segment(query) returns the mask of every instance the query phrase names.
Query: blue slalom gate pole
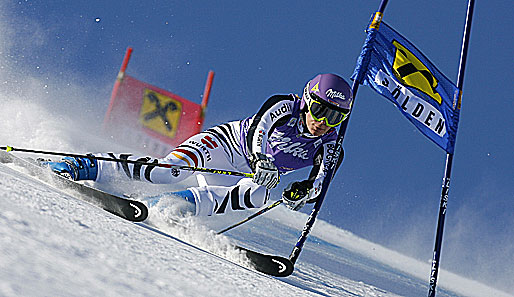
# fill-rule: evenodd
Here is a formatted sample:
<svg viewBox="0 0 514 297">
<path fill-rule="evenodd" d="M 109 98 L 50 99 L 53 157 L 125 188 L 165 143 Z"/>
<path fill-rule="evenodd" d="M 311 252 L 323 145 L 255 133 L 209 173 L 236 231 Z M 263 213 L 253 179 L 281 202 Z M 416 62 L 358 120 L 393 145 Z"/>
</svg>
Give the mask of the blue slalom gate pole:
<svg viewBox="0 0 514 297">
<path fill-rule="evenodd" d="M 289 258 L 294 265 L 302 250 L 304 244 L 313 226 L 329 187 L 331 181 L 343 157 L 342 150 L 342 145 L 347 128 L 350 119 L 351 113 L 350 113 L 339 129 L 333 156 L 333 160 L 338 160 L 329 167 L 323 182 L 321 191 L 317 199 L 309 217 L 299 238 L 289 257 Z M 378 10 L 375 14 L 371 27 L 378 30 L 378 27 L 382 19 L 382 15 L 389 0 L 382 0 Z M 353 81 L 352 87 L 353 105 L 355 105 L 355 101 L 359 84 L 358 78 Z"/>
<path fill-rule="evenodd" d="M 453 158 L 453 154 L 447 153 L 446 164 L 442 188 L 439 212 L 437 228 L 435 240 L 435 245 L 433 255 L 428 296 L 433 297 L 435 296 L 440 263 L 440 259 L 445 219 L 447 207 Z M 463 39 L 460 58 L 458 78 L 457 79 L 457 87 L 459 90 L 459 98 L 454 99 L 454 108 L 458 105 L 460 107 L 462 96 L 463 83 L 470 37 L 472 19 L 474 8 L 474 0 L 469 0 L 468 4 L 465 28 L 464 29 Z"/>
</svg>

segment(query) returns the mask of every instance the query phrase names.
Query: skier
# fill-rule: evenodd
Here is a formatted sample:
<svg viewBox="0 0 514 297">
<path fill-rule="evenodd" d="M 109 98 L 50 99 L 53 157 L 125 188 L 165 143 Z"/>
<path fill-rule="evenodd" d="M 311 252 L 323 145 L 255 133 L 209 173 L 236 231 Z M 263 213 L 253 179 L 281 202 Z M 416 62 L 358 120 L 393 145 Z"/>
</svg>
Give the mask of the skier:
<svg viewBox="0 0 514 297">
<path fill-rule="evenodd" d="M 183 191 L 164 193 L 149 200 L 150 207 L 163 199 L 180 199 L 189 203 L 184 203 L 183 213 L 189 212 L 198 216 L 207 216 L 263 206 L 269 200 L 269 190 L 275 188 L 279 182 L 280 175 L 309 166 L 313 166 L 307 179 L 291 183 L 282 193 L 282 199 L 288 208 L 296 211 L 302 208 L 306 202 L 314 202 L 321 191 L 321 186 L 328 166 L 335 165 L 332 153 L 337 135 L 335 128 L 346 119 L 351 110 L 353 98 L 350 86 L 344 79 L 334 74 L 319 74 L 306 84 L 301 98 L 295 94 L 271 96 L 261 107 L 256 114 L 243 120 L 230 122 L 216 126 L 191 137 L 162 159 L 140 158 L 129 155 L 97 154 L 97 156 L 108 156 L 124 159 L 197 167 L 203 167 L 255 173 L 253 178 L 211 174 L 204 176 L 206 183 Z M 115 176 L 120 174 L 132 179 L 164 184 L 174 184 L 198 173 L 154 166 L 118 162 L 102 161 L 91 158 L 78 158 L 66 157 L 60 162 L 44 162 L 55 172 L 75 180 L 94 180 L 98 182 L 104 182 Z"/>
</svg>

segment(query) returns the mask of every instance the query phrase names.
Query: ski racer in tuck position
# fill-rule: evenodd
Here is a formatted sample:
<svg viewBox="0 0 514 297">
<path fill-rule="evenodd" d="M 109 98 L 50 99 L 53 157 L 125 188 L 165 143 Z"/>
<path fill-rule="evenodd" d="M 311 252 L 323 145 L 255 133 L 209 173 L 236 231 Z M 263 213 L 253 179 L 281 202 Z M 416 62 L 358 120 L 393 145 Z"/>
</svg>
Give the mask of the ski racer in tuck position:
<svg viewBox="0 0 514 297">
<path fill-rule="evenodd" d="M 335 128 L 346 119 L 351 110 L 353 100 L 351 88 L 345 80 L 334 74 L 320 74 L 308 82 L 304 89 L 302 97 L 292 94 L 271 96 L 261 107 L 256 114 L 243 120 L 230 122 L 216 126 L 191 137 L 162 159 L 141 158 L 128 155 L 100 154 L 95 155 L 187 166 L 210 168 L 254 173 L 253 178 L 210 174 L 205 176 L 206 185 L 191 187 L 184 191 L 165 193 L 147 200 L 151 207 L 163 199 L 180 199 L 187 201 L 180 212 L 184 214 L 189 213 L 199 216 L 207 216 L 263 206 L 269 200 L 269 191 L 277 186 L 280 175 L 309 166 L 313 166 L 307 179 L 291 183 L 282 193 L 282 200 L 289 209 L 298 210 L 304 206 L 306 202 L 314 202 L 321 191 L 321 186 L 329 165 L 336 165 L 330 151 L 334 148 L 337 135 Z M 152 166 L 118 162 L 102 161 L 91 158 L 80 158 L 64 157 L 61 162 L 43 162 L 55 172 L 75 180 L 93 180 L 97 182 L 106 182 L 114 176 L 122 175 L 132 179 L 163 184 L 175 184 L 197 173 L 189 171 Z"/>
</svg>

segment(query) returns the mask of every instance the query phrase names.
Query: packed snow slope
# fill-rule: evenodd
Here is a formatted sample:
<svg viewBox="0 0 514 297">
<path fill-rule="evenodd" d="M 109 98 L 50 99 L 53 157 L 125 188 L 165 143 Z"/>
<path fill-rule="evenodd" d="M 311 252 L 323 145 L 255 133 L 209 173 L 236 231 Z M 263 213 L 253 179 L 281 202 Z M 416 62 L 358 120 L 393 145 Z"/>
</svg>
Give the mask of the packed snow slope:
<svg viewBox="0 0 514 297">
<path fill-rule="evenodd" d="M 159 228 L 163 233 L 153 231 L 110 214 L 95 206 L 77 199 L 78 193 L 64 192 L 27 175 L 22 168 L 0 163 L 0 296 L 294 296 L 425 296 L 427 289 L 426 277 L 430 269 L 429 263 L 421 263 L 362 239 L 322 221 L 318 221 L 292 276 L 282 279 L 267 276 L 248 268 L 244 256 L 231 249 L 231 243 L 238 243 L 246 247 L 273 254 L 288 255 L 306 219 L 306 215 L 292 212 L 283 207 L 279 207 L 263 216 L 232 231 L 226 236 L 216 236 L 211 230 L 218 230 L 248 215 L 201 218 L 181 218 L 182 223 L 191 227 L 187 232 L 171 223 L 171 205 L 160 204 L 153 208 L 146 224 Z M 443 271 L 437 296 L 509 296 L 476 282 Z M 123 185 L 124 192 L 143 190 L 149 186 L 140 183 L 136 186 Z"/>
</svg>

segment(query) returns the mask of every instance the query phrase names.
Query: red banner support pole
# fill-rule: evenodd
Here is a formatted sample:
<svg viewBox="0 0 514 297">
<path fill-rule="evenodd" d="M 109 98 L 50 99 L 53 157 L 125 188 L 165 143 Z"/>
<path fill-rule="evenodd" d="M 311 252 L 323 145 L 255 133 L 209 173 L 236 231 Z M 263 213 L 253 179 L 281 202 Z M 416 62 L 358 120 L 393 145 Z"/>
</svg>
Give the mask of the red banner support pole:
<svg viewBox="0 0 514 297">
<path fill-rule="evenodd" d="M 111 112 L 113 107 L 114 101 L 120 85 L 124 77 L 126 69 L 132 53 L 133 48 L 129 47 L 128 47 L 125 54 L 122 64 L 112 91 L 110 103 L 107 110 L 103 125 L 104 129 L 105 129 L 110 117 Z"/>
<path fill-rule="evenodd" d="M 207 106 L 210 94 L 214 76 L 214 72 L 212 70 L 210 71 L 209 71 L 206 83 L 204 90 L 203 97 L 201 105 L 201 112 L 198 123 L 198 132 L 201 132 L 203 126 L 205 115 L 205 113 Z"/>
</svg>

